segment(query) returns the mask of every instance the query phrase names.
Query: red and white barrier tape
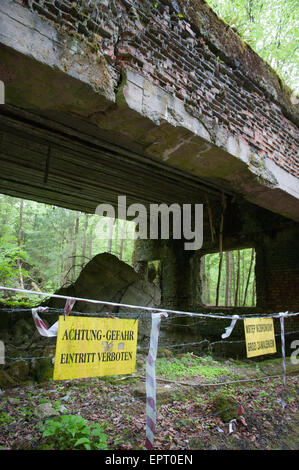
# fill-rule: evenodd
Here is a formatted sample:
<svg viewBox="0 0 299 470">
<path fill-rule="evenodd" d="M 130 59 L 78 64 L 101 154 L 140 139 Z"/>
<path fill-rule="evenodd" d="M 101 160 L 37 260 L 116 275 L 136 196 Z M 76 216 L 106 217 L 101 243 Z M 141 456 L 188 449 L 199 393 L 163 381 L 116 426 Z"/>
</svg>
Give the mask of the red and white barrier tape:
<svg viewBox="0 0 299 470">
<path fill-rule="evenodd" d="M 73 298 L 68 298 L 66 301 L 65 307 L 64 309 L 65 315 L 69 315 L 73 307 L 76 302 L 77 301 Z"/>
<path fill-rule="evenodd" d="M 41 318 L 39 317 L 38 313 L 42 313 L 48 311 L 48 307 L 40 307 L 32 309 L 32 316 L 35 323 L 37 329 L 41 336 L 49 337 L 53 337 L 57 336 L 58 326 L 58 321 L 49 328 L 47 328 L 45 324 Z M 65 307 L 64 309 L 65 315 L 69 315 L 76 301 L 77 300 L 71 299 L 73 298 L 68 298 L 66 301 Z"/>
<path fill-rule="evenodd" d="M 149 353 L 148 354 L 146 366 L 146 435 L 145 448 L 148 450 L 152 450 L 153 446 L 156 422 L 156 386 L 155 363 L 157 355 L 159 332 L 160 331 L 161 317 L 167 316 L 167 314 L 154 313 L 156 314 L 152 314 L 152 325 L 151 329 Z"/>
<path fill-rule="evenodd" d="M 247 424 L 245 419 L 243 415 L 243 409 L 242 405 L 240 405 L 237 410 L 238 417 L 239 419 L 243 425 L 243 426 L 247 427 Z M 230 434 L 234 432 L 237 429 L 238 425 L 237 419 L 233 419 L 228 423 L 229 427 L 229 431 L 228 434 Z"/>
</svg>

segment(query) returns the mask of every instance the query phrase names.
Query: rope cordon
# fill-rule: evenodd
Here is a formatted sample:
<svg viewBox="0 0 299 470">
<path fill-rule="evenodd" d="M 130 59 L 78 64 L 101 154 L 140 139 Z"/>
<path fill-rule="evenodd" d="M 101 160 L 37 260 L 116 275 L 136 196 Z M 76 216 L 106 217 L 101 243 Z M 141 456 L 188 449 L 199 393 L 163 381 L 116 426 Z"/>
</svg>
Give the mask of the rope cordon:
<svg viewBox="0 0 299 470">
<path fill-rule="evenodd" d="M 166 318 L 170 314 L 185 315 L 195 317 L 204 317 L 222 319 L 231 319 L 231 324 L 225 328 L 225 333 L 222 334 L 222 339 L 228 338 L 232 332 L 238 319 L 245 319 L 252 318 L 252 316 L 227 315 L 219 314 L 187 312 L 149 307 L 131 305 L 105 301 L 63 296 L 62 295 L 37 292 L 22 289 L 8 288 L 0 285 L 0 290 L 17 292 L 46 297 L 52 297 L 66 300 L 64 311 L 64 315 L 69 315 L 76 301 L 80 301 L 97 304 L 149 311 L 150 311 L 152 320 L 149 350 L 146 365 L 146 433 L 145 448 L 152 451 L 156 424 L 156 380 L 155 367 L 157 355 L 161 318 Z M 58 321 L 48 329 L 45 324 L 38 314 L 49 311 L 48 307 L 39 307 L 31 309 L 32 315 L 37 329 L 42 336 L 49 337 L 53 337 L 57 336 L 58 326 Z M 269 318 L 279 318 L 281 329 L 281 341 L 283 362 L 284 378 L 284 385 L 286 385 L 285 343 L 284 318 L 299 315 L 299 312 L 295 313 L 284 312 L 284 313 L 265 315 Z M 233 432 L 233 428 L 237 421 L 233 419 L 230 423 L 229 433 Z M 243 424 L 246 425 L 245 418 L 241 415 L 240 417 Z"/>
</svg>

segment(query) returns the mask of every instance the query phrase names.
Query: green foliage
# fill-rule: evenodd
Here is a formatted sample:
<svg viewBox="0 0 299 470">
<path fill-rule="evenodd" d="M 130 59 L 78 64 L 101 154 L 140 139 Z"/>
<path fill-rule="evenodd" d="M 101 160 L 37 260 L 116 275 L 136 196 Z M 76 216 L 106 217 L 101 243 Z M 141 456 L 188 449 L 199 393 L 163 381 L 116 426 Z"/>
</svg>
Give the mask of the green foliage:
<svg viewBox="0 0 299 470">
<path fill-rule="evenodd" d="M 261 397 L 265 397 L 269 398 L 270 396 L 271 395 L 267 392 L 263 390 L 262 390 L 259 395 Z"/>
<path fill-rule="evenodd" d="M 5 426 L 9 424 L 9 423 L 14 419 L 5 412 L 1 412 L 3 413 L 0 413 L 0 427 L 3 426 Z"/>
<path fill-rule="evenodd" d="M 255 253 L 253 253 L 253 259 L 251 263 L 252 249 L 245 249 L 243 250 L 235 250 L 228 252 L 223 252 L 223 259 L 221 268 L 218 305 L 233 306 L 254 306 L 256 301 L 255 280 L 255 272 L 254 268 L 255 258 Z M 203 260 L 204 272 L 202 273 L 203 293 L 202 300 L 206 305 L 216 305 L 216 296 L 219 272 L 220 257 L 219 253 L 212 253 L 204 256 Z"/>
<path fill-rule="evenodd" d="M 48 398 L 47 398 L 43 397 L 45 398 L 40 398 L 38 402 L 40 404 L 48 403 L 49 402 Z"/>
<path fill-rule="evenodd" d="M 98 236 L 98 224 L 102 218 L 96 215 L 82 213 L 50 205 L 38 203 L 34 201 L 22 201 L 22 218 L 20 217 L 21 199 L 0 195 L 0 284 L 12 287 L 21 288 L 20 273 L 25 288 L 37 291 L 38 289 L 53 292 L 59 287 L 68 285 L 76 280 L 82 268 L 97 254 L 109 251 L 120 258 L 125 262 L 132 264 L 132 256 L 134 244 L 133 236 L 121 241 L 120 233 L 124 228 L 122 221 L 116 221 L 113 227 L 113 239 L 110 245 L 107 240 Z M 23 302 L 28 299 L 24 296 L 16 296 L 12 299 L 1 293 L 1 300 Z M 134 228 L 132 223 L 126 221 L 125 228 L 131 232 Z M 31 295 L 29 301 L 33 300 Z"/>
<path fill-rule="evenodd" d="M 210 357 L 201 357 L 193 356 L 192 353 L 188 353 L 179 358 L 170 359 L 164 358 L 158 358 L 156 364 L 156 371 L 158 376 L 173 379 L 178 379 L 184 377 L 200 376 L 208 379 L 212 379 L 219 376 L 232 375 L 229 369 L 221 366 L 219 362 L 215 361 Z"/>
<path fill-rule="evenodd" d="M 271 65 L 286 82 L 290 87 L 299 93 L 298 60 L 298 25 L 299 5 L 298 0 L 208 0 L 207 1 L 216 13 L 238 32 L 243 39 L 266 61 Z"/>
<path fill-rule="evenodd" d="M 33 414 L 33 413 L 32 409 L 27 407 L 22 406 L 17 408 L 19 414 L 20 413 L 23 417 L 28 418 L 32 418 Z"/>
<path fill-rule="evenodd" d="M 14 296 L 14 300 L 9 300 L 0 297 L 0 301 L 1 305 L 8 307 L 30 308 L 31 308 L 35 305 L 37 306 L 39 305 L 41 300 L 39 296 L 34 295 L 30 295 L 30 299 L 29 297 L 24 300 L 24 298 L 17 294 Z"/>
<path fill-rule="evenodd" d="M 88 422 L 80 416 L 72 415 L 65 415 L 60 417 L 48 420 L 45 425 L 43 425 L 41 429 L 43 432 L 42 436 L 47 439 L 47 443 L 53 445 L 54 448 L 58 450 L 72 450 L 76 449 L 95 450 L 108 450 L 107 443 L 108 436 L 103 431 L 101 427 L 98 423 L 96 424 L 88 425 Z"/>
<path fill-rule="evenodd" d="M 221 418 L 224 423 L 228 423 L 230 420 L 235 419 L 238 417 L 237 412 L 237 404 L 233 398 L 229 397 L 226 395 L 224 395 L 220 392 L 214 397 L 213 401 L 213 405 L 217 413 Z"/>
<path fill-rule="evenodd" d="M 230 375 L 230 373 L 229 369 L 221 367 L 216 367 L 212 368 L 207 366 L 202 366 L 200 369 L 200 375 L 208 379 L 217 377 L 225 375 Z"/>
<path fill-rule="evenodd" d="M 52 379 L 53 375 L 53 366 L 51 358 L 41 358 L 43 359 L 38 359 L 37 365 L 34 372 L 34 377 L 37 381 L 37 382 L 41 383 L 50 379 Z"/>
<path fill-rule="evenodd" d="M 8 286 L 14 285 L 14 280 L 18 277 L 19 273 L 16 262 L 18 258 L 26 258 L 26 253 L 17 246 L 16 242 L 16 238 L 8 235 L 0 236 L 0 282 Z M 22 269 L 23 278 L 24 276 L 25 278 L 28 274 L 26 270 Z"/>
</svg>

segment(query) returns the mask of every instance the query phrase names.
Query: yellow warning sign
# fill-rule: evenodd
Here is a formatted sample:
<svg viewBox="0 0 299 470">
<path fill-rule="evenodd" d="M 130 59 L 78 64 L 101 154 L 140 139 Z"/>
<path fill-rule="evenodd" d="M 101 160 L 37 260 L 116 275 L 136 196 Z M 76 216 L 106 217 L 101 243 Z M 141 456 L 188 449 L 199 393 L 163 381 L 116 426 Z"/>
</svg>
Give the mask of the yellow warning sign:
<svg viewBox="0 0 299 470">
<path fill-rule="evenodd" d="M 59 320 L 55 358 L 53 379 L 58 380 L 93 377 L 111 375 L 131 374 L 135 371 L 137 342 L 138 320 L 82 317 L 68 316 L 60 316 Z"/>
<path fill-rule="evenodd" d="M 246 342 L 247 358 L 267 354 L 271 354 L 276 353 L 276 347 L 274 331 L 274 327 L 273 318 L 254 318 L 250 319 L 244 319 L 244 325 Z"/>
</svg>

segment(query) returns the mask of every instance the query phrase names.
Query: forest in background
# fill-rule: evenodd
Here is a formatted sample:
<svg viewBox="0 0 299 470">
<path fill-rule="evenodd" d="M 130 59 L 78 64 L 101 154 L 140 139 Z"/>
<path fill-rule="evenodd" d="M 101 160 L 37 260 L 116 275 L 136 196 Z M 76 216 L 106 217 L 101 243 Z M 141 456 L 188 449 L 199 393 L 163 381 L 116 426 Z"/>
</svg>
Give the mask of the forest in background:
<svg viewBox="0 0 299 470">
<path fill-rule="evenodd" d="M 253 247 L 249 249 L 236 250 L 219 253 L 208 254 L 203 257 L 201 264 L 202 298 L 202 302 L 207 305 L 225 306 L 229 307 L 234 306 L 240 307 L 245 306 L 250 307 L 256 305 L 255 259 L 255 251 Z"/>
<path fill-rule="evenodd" d="M 207 2 L 217 14 L 221 18 L 241 36 L 244 41 L 248 44 L 270 65 L 295 93 L 299 94 L 299 76 L 298 72 L 299 52 L 298 36 L 299 20 L 299 4 L 298 0 L 207 0 Z"/>
<path fill-rule="evenodd" d="M 106 240 L 98 237 L 97 225 L 100 219 L 99 215 L 87 214 L 58 207 L 12 197 L 0 194 L 0 284 L 8 287 L 53 292 L 62 286 L 67 286 L 76 280 L 83 267 L 97 254 L 107 252 L 114 254 L 121 260 L 131 265 L 134 247 L 134 241 L 131 237 L 124 239 L 119 235 L 125 230 L 133 230 L 132 223 L 124 221 L 116 220 L 109 235 Z M 203 293 L 203 302 L 208 305 L 250 306 L 255 304 L 254 249 L 208 254 L 201 263 L 201 274 Z M 25 296 L 20 294 L 19 299 Z"/>
<path fill-rule="evenodd" d="M 22 287 L 53 292 L 60 287 L 68 285 L 76 279 L 80 271 L 92 257 L 103 252 L 110 252 L 132 266 L 134 243 L 132 239 L 121 239 L 117 235 L 124 230 L 123 222 L 117 221 L 112 229 L 117 236 L 112 240 L 98 239 L 96 227 L 100 217 L 90 214 L 85 214 L 57 207 L 0 195 L 0 284 L 12 287 Z M 251 46 L 279 75 L 298 95 L 299 89 L 298 64 L 298 30 L 299 4 L 298 0 L 207 0 L 212 9 Z M 245 306 L 255 305 L 256 300 L 254 268 L 255 264 L 255 254 L 253 249 L 211 254 L 205 256 L 202 263 L 200 276 L 202 280 L 203 294 L 202 301 L 208 305 Z"/>
<path fill-rule="evenodd" d="M 8 287 L 27 288 L 52 292 L 62 286 L 66 286 L 75 281 L 83 267 L 98 253 L 109 252 L 115 255 L 128 264 L 132 264 L 132 256 L 134 245 L 133 239 L 120 239 L 117 235 L 123 229 L 124 221 L 116 221 L 113 227 L 113 233 L 114 239 L 100 239 L 97 235 L 97 227 L 100 217 L 92 214 L 87 214 L 58 207 L 21 199 L 0 195 L 0 283 Z"/>
</svg>

